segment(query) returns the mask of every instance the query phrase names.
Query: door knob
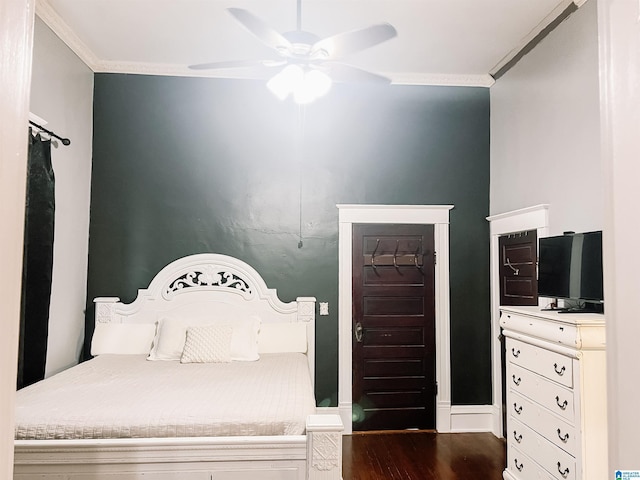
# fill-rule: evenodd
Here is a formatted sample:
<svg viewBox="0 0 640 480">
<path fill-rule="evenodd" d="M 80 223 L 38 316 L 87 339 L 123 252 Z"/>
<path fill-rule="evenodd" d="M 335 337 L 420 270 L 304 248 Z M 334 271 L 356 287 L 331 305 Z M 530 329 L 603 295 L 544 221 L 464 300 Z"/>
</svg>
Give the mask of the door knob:
<svg viewBox="0 0 640 480">
<path fill-rule="evenodd" d="M 362 342 L 363 332 L 363 328 L 360 322 L 357 322 L 355 326 L 355 335 L 356 341 L 360 343 Z"/>
</svg>

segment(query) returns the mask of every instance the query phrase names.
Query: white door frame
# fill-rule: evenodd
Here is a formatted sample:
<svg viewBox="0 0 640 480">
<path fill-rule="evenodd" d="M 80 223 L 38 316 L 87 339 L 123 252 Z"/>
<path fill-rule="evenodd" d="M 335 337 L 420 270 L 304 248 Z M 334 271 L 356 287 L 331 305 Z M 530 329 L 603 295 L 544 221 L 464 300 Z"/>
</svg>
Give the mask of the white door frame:
<svg viewBox="0 0 640 480">
<path fill-rule="evenodd" d="M 0 30 L 2 34 L 0 49 L 0 63 L 2 70 L 0 77 L 0 157 L 0 219 L 2 231 L 0 235 L 0 263 L 2 267 L 2 275 L 0 279 L 0 317 L 3 321 L 2 336 L 0 340 L 0 445 L 0 478 L 13 478 L 14 419 L 20 308 L 25 195 L 27 162 L 27 140 L 34 22 L 35 0 L 4 0 L 0 7 Z"/>
<path fill-rule="evenodd" d="M 548 236 L 549 219 L 548 212 L 548 205 L 543 204 L 487 217 L 490 224 L 491 243 L 490 247 L 491 301 L 492 372 L 493 384 L 493 419 L 492 432 L 499 437 L 503 437 L 502 412 L 502 379 L 500 329 L 499 318 L 500 295 L 499 282 L 499 237 L 506 234 L 537 229 L 537 238 Z"/>
<path fill-rule="evenodd" d="M 436 345 L 436 379 L 438 386 L 436 401 L 436 429 L 441 432 L 451 431 L 451 395 L 450 348 L 449 253 L 449 213 L 453 205 L 439 205 L 435 206 L 421 205 L 337 205 L 339 212 L 339 352 L 338 404 L 339 413 L 345 426 L 345 434 L 352 433 L 352 263 L 352 234 L 353 224 L 434 224 L 434 242 L 437 259 L 435 267 L 435 315 Z"/>
</svg>

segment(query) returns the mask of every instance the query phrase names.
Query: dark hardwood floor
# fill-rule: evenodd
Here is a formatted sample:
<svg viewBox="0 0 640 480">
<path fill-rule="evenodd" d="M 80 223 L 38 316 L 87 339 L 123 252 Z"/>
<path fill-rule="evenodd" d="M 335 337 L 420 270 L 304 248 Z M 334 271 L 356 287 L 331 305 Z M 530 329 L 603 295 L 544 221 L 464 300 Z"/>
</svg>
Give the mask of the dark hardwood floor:
<svg viewBox="0 0 640 480">
<path fill-rule="evenodd" d="M 505 442 L 490 433 L 460 433 L 446 434 L 419 431 L 421 432 L 393 432 L 357 433 L 343 437 L 343 480 L 501 480 L 505 464 Z"/>
</svg>

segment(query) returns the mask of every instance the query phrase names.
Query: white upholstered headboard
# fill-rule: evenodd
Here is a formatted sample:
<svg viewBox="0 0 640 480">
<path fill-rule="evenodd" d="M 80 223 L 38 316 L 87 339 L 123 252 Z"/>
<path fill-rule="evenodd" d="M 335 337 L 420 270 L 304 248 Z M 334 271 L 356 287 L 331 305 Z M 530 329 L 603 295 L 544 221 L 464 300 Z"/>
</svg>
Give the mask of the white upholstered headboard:
<svg viewBox="0 0 640 480">
<path fill-rule="evenodd" d="M 116 297 L 99 297 L 94 299 L 96 323 L 153 323 L 165 316 L 195 317 L 220 316 L 231 318 L 235 315 L 258 315 L 264 323 L 292 324 L 302 322 L 306 325 L 307 354 L 312 380 L 314 376 L 315 344 L 315 297 L 299 297 L 293 302 L 285 303 L 279 299 L 275 289 L 269 289 L 257 271 L 247 264 L 233 257 L 217 254 L 196 254 L 179 259 L 165 266 L 154 278 L 147 289 L 138 290 L 137 298 L 131 304 L 124 304 Z M 283 344 L 286 344 L 286 333 L 284 333 Z"/>
</svg>

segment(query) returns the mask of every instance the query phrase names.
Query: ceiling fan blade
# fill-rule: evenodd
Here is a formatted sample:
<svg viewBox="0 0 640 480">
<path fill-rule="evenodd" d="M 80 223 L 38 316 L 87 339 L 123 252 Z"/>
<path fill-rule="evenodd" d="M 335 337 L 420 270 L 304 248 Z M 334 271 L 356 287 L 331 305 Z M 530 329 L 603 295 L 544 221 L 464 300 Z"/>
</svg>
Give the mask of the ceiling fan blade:
<svg viewBox="0 0 640 480">
<path fill-rule="evenodd" d="M 281 66 L 287 63 L 283 60 L 279 61 L 265 60 L 242 60 L 238 61 L 225 61 L 205 63 L 190 65 L 187 68 L 194 70 L 224 69 L 247 68 L 267 68 Z"/>
<path fill-rule="evenodd" d="M 387 85 L 391 83 L 391 79 L 384 76 L 367 71 L 354 66 L 340 63 L 330 62 L 322 63 L 322 70 L 326 69 L 332 80 L 336 82 L 347 83 L 363 83 L 383 85 Z"/>
<path fill-rule="evenodd" d="M 293 46 L 284 36 L 257 17 L 248 11 L 240 8 L 227 8 L 228 12 L 251 33 L 267 46 L 277 51 L 282 55 L 288 55 L 292 50 Z"/>
<path fill-rule="evenodd" d="M 383 23 L 361 29 L 334 35 L 323 39 L 317 42 L 312 46 L 311 55 L 312 58 L 324 58 L 328 60 L 340 58 L 359 51 L 369 48 L 397 36 L 397 30 L 391 25 L 387 23 Z"/>
</svg>

